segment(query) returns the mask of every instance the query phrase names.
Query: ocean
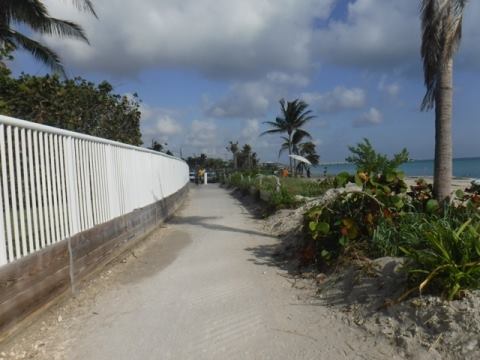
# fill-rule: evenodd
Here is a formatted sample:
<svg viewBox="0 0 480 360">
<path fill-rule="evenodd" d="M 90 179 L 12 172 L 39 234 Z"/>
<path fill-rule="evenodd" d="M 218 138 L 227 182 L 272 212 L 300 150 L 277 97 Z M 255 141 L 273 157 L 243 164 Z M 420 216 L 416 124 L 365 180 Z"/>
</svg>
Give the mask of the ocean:
<svg viewBox="0 0 480 360">
<path fill-rule="evenodd" d="M 463 178 L 480 178 L 480 158 L 459 158 L 453 160 L 453 173 L 454 177 Z M 433 160 L 414 160 L 402 165 L 401 168 L 407 176 L 433 176 L 433 168 L 434 164 Z M 339 163 L 337 164 L 321 164 L 311 170 L 313 175 L 323 175 L 325 171 L 330 175 L 334 175 L 346 171 L 350 173 L 355 173 L 355 168 L 352 164 L 344 163 Z"/>
</svg>

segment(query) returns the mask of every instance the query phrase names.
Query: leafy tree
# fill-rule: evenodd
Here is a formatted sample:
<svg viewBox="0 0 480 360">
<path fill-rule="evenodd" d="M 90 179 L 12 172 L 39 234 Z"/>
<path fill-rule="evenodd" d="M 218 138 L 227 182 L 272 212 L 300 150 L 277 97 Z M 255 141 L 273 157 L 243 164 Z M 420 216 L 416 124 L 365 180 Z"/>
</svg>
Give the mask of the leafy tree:
<svg viewBox="0 0 480 360">
<path fill-rule="evenodd" d="M 452 136 L 451 129 L 453 93 L 453 58 L 459 46 L 461 40 L 463 15 L 467 0 L 422 0 L 421 15 L 423 33 L 422 38 L 421 54 L 423 59 L 425 85 L 427 90 L 422 105 L 422 110 L 429 110 L 435 107 L 435 151 L 434 174 L 434 194 L 437 200 L 442 202 L 449 197 L 451 190 L 452 166 Z"/>
<path fill-rule="evenodd" d="M 209 158 L 204 154 L 202 154 L 198 157 L 188 157 L 186 161 L 190 168 L 193 169 L 198 168 L 196 167 L 201 166 L 208 169 L 216 169 L 216 170 L 225 168 L 227 164 L 224 160 L 217 158 Z"/>
<path fill-rule="evenodd" d="M 164 146 L 160 143 L 157 141 L 152 139 L 152 142 L 150 147 L 148 148 L 151 150 L 153 150 L 159 152 L 163 152 L 164 148 Z"/>
<path fill-rule="evenodd" d="M 74 22 L 59 19 L 51 17 L 44 3 L 40 0 L 4 0 L 1 2 L 0 19 L 0 48 L 10 50 L 14 50 L 21 48 L 29 52 L 37 59 L 44 63 L 57 73 L 64 74 L 63 66 L 59 57 L 55 52 L 39 42 L 23 34 L 16 29 L 13 25 L 21 25 L 26 26 L 35 33 L 74 38 L 89 42 L 82 28 Z M 93 6 L 90 0 L 72 0 L 79 10 L 87 11 L 96 16 Z"/>
<path fill-rule="evenodd" d="M 362 143 L 358 143 L 356 147 L 348 147 L 352 155 L 346 158 L 346 161 L 353 164 L 357 167 L 357 171 L 363 172 L 368 174 L 372 173 L 376 174 L 387 173 L 397 168 L 402 164 L 408 161 L 409 154 L 405 148 L 399 153 L 394 155 L 392 159 L 389 159 L 386 155 L 377 153 L 373 148 L 369 140 L 365 138 Z"/>
<path fill-rule="evenodd" d="M 140 120 L 141 114 L 139 109 L 140 101 L 137 94 L 128 97 L 113 93 L 113 87 L 107 82 L 103 82 L 97 85 L 82 78 L 77 78 L 69 80 L 61 80 L 57 75 L 40 77 L 23 74 L 18 78 L 11 77 L 8 69 L 0 67 L 0 110 L 3 114 L 47 125 L 135 145 L 141 145 Z"/>
<path fill-rule="evenodd" d="M 311 137 L 311 135 L 306 131 L 301 128 L 314 117 L 311 110 L 308 110 L 308 104 L 298 98 L 290 102 L 286 102 L 283 98 L 279 101 L 281 108 L 281 116 L 276 117 L 275 121 L 268 121 L 263 123 L 270 125 L 272 128 L 262 133 L 261 136 L 268 134 L 285 133 L 288 135 L 284 138 L 288 146 L 288 152 L 290 156 L 293 152 L 293 137 L 296 132 L 304 133 L 303 137 Z M 293 162 L 290 157 L 290 171 L 293 172 Z"/>
</svg>

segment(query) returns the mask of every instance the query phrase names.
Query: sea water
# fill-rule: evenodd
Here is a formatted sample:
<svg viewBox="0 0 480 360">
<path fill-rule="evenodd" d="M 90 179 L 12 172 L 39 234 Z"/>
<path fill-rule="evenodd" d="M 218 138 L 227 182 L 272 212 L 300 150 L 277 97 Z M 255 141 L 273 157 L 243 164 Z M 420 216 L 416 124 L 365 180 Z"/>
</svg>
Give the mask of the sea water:
<svg viewBox="0 0 480 360">
<path fill-rule="evenodd" d="M 480 158 L 459 158 L 453 160 L 453 176 L 461 178 L 480 178 Z M 414 160 L 402 165 L 401 168 L 407 176 L 433 176 L 433 170 L 434 164 L 433 160 Z M 350 173 L 355 173 L 355 166 L 347 163 L 339 163 L 337 164 L 319 164 L 312 172 L 314 175 L 323 175 L 325 171 L 330 175 L 334 175 L 346 171 Z"/>
</svg>

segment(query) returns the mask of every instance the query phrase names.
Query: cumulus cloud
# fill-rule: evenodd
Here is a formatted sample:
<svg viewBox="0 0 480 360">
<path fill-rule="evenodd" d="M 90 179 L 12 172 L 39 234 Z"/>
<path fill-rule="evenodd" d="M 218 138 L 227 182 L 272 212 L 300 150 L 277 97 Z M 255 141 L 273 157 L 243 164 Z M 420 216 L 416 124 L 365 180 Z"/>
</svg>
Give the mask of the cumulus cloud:
<svg viewBox="0 0 480 360">
<path fill-rule="evenodd" d="M 356 127 L 361 127 L 378 125 L 382 123 L 383 121 L 383 114 L 377 109 L 373 107 L 366 112 L 361 115 L 358 119 L 354 120 L 353 125 Z"/>
<path fill-rule="evenodd" d="M 317 56 L 323 60 L 337 65 L 352 66 L 376 71 L 380 70 L 421 71 L 420 47 L 421 35 L 418 1 L 404 0 L 354 0 L 348 3 L 346 19 L 330 20 L 327 26 L 318 30 L 314 35 L 316 46 L 318 50 Z M 478 70 L 480 61 L 480 49 L 477 45 L 480 34 L 480 30 L 477 24 L 480 13 L 480 3 L 471 1 L 468 5 L 465 13 L 463 46 L 461 46 L 459 63 L 463 65 L 475 66 Z"/>
<path fill-rule="evenodd" d="M 218 137 L 217 136 L 217 128 L 216 124 L 212 121 L 192 120 L 190 132 L 187 138 L 189 147 L 190 146 L 201 148 L 206 148 L 214 146 L 217 144 Z"/>
<path fill-rule="evenodd" d="M 378 85 L 378 87 L 379 91 L 387 95 L 392 98 L 393 98 L 397 97 L 400 92 L 400 85 L 396 82 L 390 82 L 392 83 L 387 82 L 386 76 L 382 76 Z"/>
<path fill-rule="evenodd" d="M 121 74 L 135 73 L 144 68 L 165 67 L 194 69 L 214 77 L 250 76 L 274 70 L 303 70 L 311 66 L 311 44 L 314 19 L 327 19 L 336 0 L 303 0 L 300 5 L 297 0 L 155 0 L 130 1 L 118 0 L 96 0 L 95 6 L 99 19 L 78 12 L 70 3 L 56 0 L 45 0 L 46 4 L 54 16 L 75 20 L 84 26 L 92 46 L 68 39 L 50 39 L 49 44 L 61 53 L 67 63 L 85 69 Z"/>
<path fill-rule="evenodd" d="M 251 119 L 247 120 L 246 125 L 243 129 L 242 132 L 242 137 L 248 141 L 252 142 L 256 140 L 260 134 L 260 128 L 259 121 L 255 119 Z"/>
<path fill-rule="evenodd" d="M 302 99 L 319 111 L 325 113 L 334 112 L 338 112 L 343 110 L 360 109 L 364 107 L 366 102 L 366 93 L 363 89 L 357 88 L 346 88 L 342 86 L 339 86 L 329 92 L 323 93 L 306 93 L 302 94 Z"/>
<path fill-rule="evenodd" d="M 174 117 L 177 115 L 175 111 L 166 109 L 152 107 L 146 104 L 142 104 L 140 110 L 142 115 L 141 118 L 141 130 L 144 143 L 148 145 L 153 140 L 157 140 L 163 142 L 167 142 L 170 137 L 181 133 L 183 129 L 179 121 Z"/>
<path fill-rule="evenodd" d="M 226 95 L 222 98 L 212 104 L 205 104 L 205 115 L 210 117 L 221 118 L 255 118 L 264 116 L 272 103 L 278 101 L 289 89 L 308 85 L 309 79 L 299 73 L 269 72 L 266 76 L 258 80 L 234 83 Z"/>
</svg>

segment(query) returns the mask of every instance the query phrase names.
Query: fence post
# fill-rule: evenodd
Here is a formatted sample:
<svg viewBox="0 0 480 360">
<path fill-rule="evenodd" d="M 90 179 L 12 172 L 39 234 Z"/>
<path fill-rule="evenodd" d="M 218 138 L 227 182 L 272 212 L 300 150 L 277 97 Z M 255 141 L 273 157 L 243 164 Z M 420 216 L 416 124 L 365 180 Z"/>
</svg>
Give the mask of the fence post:
<svg viewBox="0 0 480 360">
<path fill-rule="evenodd" d="M 107 175 L 108 191 L 110 211 L 110 218 L 107 220 L 110 220 L 118 216 L 119 211 L 116 210 L 120 207 L 117 206 L 118 198 L 118 190 L 115 185 L 115 178 L 113 172 L 113 168 L 115 165 L 115 160 L 113 157 L 112 146 L 108 145 L 106 150 L 106 157 L 107 159 L 106 164 L 107 170 L 106 168 Z"/>
<path fill-rule="evenodd" d="M 66 172 L 67 195 L 68 203 L 68 209 L 70 229 L 69 235 L 70 237 L 79 232 L 80 228 L 79 223 L 79 203 L 77 187 L 76 158 L 75 154 L 74 139 L 70 136 L 64 141 L 66 142 L 65 147 L 66 152 L 65 156 Z"/>
<path fill-rule="evenodd" d="M 3 199 L 2 192 L 0 188 L 0 266 L 7 264 L 8 260 L 7 259 L 7 253 L 6 242 L 5 233 L 4 220 Z M 4 141 L 3 137 L 1 140 Z"/>
</svg>

